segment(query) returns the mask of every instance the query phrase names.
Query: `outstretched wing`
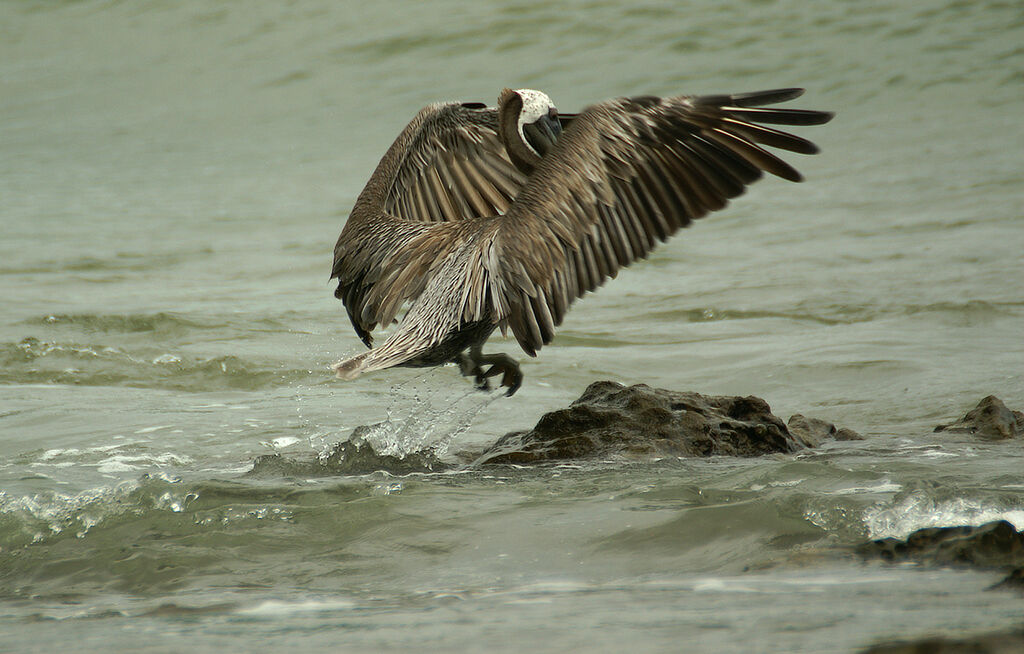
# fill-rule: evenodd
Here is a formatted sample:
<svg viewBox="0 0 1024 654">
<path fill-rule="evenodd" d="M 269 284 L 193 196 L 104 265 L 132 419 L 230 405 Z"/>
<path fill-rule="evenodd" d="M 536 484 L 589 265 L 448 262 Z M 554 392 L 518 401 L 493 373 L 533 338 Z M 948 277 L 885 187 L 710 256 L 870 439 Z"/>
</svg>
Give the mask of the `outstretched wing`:
<svg viewBox="0 0 1024 654">
<path fill-rule="evenodd" d="M 480 257 L 485 269 L 476 281 L 484 287 L 463 297 L 486 297 L 492 315 L 510 328 L 525 352 L 532 355 L 551 339 L 573 301 L 617 274 L 618 270 L 647 255 L 658 243 L 707 213 L 725 207 L 729 199 L 738 196 L 765 171 L 791 181 L 802 181 L 798 171 L 759 145 L 805 154 L 817 153 L 816 145 L 802 138 L 757 124 L 816 125 L 831 120 L 831 113 L 763 107 L 800 96 L 803 89 L 783 89 L 736 95 L 626 98 L 598 104 L 580 113 L 540 164 L 502 220 L 494 222 L 493 235 Z M 463 303 L 463 320 L 481 315 L 482 303 Z"/>
<path fill-rule="evenodd" d="M 504 213 L 527 179 L 510 161 L 498 134 L 497 109 L 474 103 L 431 104 L 419 112 L 390 147 L 358 199 L 335 246 L 332 278 L 339 279 L 335 295 L 343 301 L 355 330 L 368 347 L 372 342 L 371 333 L 377 324 L 379 295 L 372 292 L 376 284 L 391 277 L 398 262 L 395 257 L 411 240 L 422 234 L 430 223 L 461 220 Z"/>
<path fill-rule="evenodd" d="M 477 103 L 450 104 L 427 106 L 407 128 L 410 133 L 400 152 L 401 162 L 395 171 L 382 206 L 383 212 L 407 220 L 422 222 L 439 222 L 503 214 L 527 179 L 511 162 L 498 133 L 497 109 Z"/>
</svg>

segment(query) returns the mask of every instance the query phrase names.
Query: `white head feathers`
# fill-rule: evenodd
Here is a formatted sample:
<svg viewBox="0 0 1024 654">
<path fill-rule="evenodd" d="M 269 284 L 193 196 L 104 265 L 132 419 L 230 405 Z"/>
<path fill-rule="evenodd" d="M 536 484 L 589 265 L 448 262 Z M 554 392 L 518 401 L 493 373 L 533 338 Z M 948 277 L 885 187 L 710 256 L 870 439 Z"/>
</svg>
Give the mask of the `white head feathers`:
<svg viewBox="0 0 1024 654">
<path fill-rule="evenodd" d="M 554 106 L 550 98 L 543 92 L 531 89 L 518 89 L 514 92 L 519 95 L 522 100 L 523 107 L 518 118 L 517 126 L 520 138 L 525 145 L 532 150 L 535 150 L 526 139 L 523 130 L 523 126 L 537 121 L 543 116 L 547 115 Z"/>
<path fill-rule="evenodd" d="M 554 107 L 550 98 L 543 92 L 530 89 L 519 89 L 515 91 L 520 97 L 523 103 L 523 107 L 519 117 L 519 125 L 521 130 L 522 125 L 534 122 L 543 116 L 548 114 L 549 110 Z"/>
</svg>

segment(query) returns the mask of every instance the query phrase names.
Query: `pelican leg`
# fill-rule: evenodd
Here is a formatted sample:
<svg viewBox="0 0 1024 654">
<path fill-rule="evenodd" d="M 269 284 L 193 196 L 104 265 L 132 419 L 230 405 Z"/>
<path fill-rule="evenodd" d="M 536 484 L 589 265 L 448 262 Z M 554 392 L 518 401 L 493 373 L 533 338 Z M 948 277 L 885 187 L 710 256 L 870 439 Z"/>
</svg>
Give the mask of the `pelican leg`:
<svg viewBox="0 0 1024 654">
<path fill-rule="evenodd" d="M 480 355 L 478 361 L 482 364 L 490 364 L 491 366 L 484 374 L 485 379 L 502 373 L 501 386 L 507 386 L 508 390 L 505 395 L 510 398 L 520 387 L 524 377 L 522 373 L 518 362 L 506 354 L 501 353 L 486 355 Z"/>
<path fill-rule="evenodd" d="M 464 376 L 471 376 L 475 377 L 475 383 L 477 388 L 485 391 L 490 390 L 490 385 L 481 365 L 480 357 L 482 357 L 481 346 L 472 346 L 468 354 L 464 351 L 456 357 L 455 362 L 459 365 L 460 373 Z"/>
<path fill-rule="evenodd" d="M 463 376 L 474 376 L 477 387 L 481 390 L 490 390 L 489 378 L 502 373 L 501 386 L 509 387 L 506 396 L 511 397 L 522 385 L 523 376 L 518 362 L 506 354 L 502 353 L 486 355 L 482 353 L 482 344 L 469 347 L 468 355 L 465 351 L 459 354 L 454 361 L 459 365 L 460 371 Z M 486 371 L 482 370 L 484 365 L 491 365 Z"/>
</svg>

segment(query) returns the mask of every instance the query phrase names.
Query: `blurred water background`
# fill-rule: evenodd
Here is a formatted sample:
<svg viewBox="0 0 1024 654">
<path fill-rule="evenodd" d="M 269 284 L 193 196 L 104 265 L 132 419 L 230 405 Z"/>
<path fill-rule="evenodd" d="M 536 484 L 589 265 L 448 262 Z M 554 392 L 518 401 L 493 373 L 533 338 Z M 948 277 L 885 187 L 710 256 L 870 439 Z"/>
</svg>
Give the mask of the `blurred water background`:
<svg viewBox="0 0 1024 654">
<path fill-rule="evenodd" d="M 1017 410 L 1024 406 L 1024 12 L 1018 2 L 580 1 L 376 2 L 4 1 L 0 13 L 0 651 L 47 652 L 73 644 L 78 651 L 545 651 L 838 652 L 889 638 L 999 630 L 1021 624 L 1020 597 L 986 590 L 997 574 L 857 563 L 843 549 L 869 538 L 906 535 L 918 527 L 1007 519 L 1024 528 L 1024 453 L 1019 442 L 985 442 L 930 432 L 993 393 Z M 824 149 L 818 157 L 789 157 L 808 178 L 802 186 L 768 179 L 575 306 L 551 347 L 524 363 L 525 385 L 512 400 L 476 393 L 455 369 L 390 370 L 343 384 L 332 379 L 328 364 L 361 348 L 328 281 L 333 244 L 353 201 L 388 144 L 422 105 L 444 99 L 493 102 L 503 86 L 541 88 L 566 112 L 617 95 L 734 92 L 795 85 L 810 89 L 795 106 L 838 111 L 831 125 L 802 131 Z M 791 456 L 743 460 L 620 460 L 528 468 L 464 466 L 433 474 L 248 475 L 260 454 L 311 460 L 361 425 L 390 420 L 377 444 L 399 454 L 428 446 L 458 465 L 511 429 L 525 429 L 599 378 L 714 394 L 761 395 L 783 418 L 797 412 L 826 418 L 867 437 Z M 490 345 L 520 358 L 514 340 Z"/>
</svg>

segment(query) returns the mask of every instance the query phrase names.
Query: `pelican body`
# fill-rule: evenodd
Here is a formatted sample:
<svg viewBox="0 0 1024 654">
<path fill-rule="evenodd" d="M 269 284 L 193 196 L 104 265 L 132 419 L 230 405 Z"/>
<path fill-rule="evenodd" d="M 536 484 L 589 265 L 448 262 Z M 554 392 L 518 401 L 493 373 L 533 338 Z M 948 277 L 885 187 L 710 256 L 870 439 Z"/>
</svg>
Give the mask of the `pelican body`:
<svg viewBox="0 0 1024 654">
<path fill-rule="evenodd" d="M 351 322 L 368 351 L 335 364 L 338 377 L 350 380 L 364 373 L 396 366 L 421 367 L 455 363 L 483 389 L 499 373 L 510 397 L 524 379 L 517 362 L 506 354 L 483 354 L 482 347 L 495 329 L 511 333 L 530 357 L 552 340 L 571 304 L 695 220 L 720 209 L 766 172 L 799 183 L 801 174 L 762 145 L 808 155 L 819 151 L 812 142 L 762 124 L 815 125 L 830 121 L 832 113 L 767 107 L 800 96 L 803 89 L 782 89 L 730 95 L 619 98 L 593 105 L 576 114 L 559 114 L 547 95 L 536 90 L 503 90 L 495 108 L 478 103 L 433 104 L 422 109 L 392 144 L 356 201 L 335 247 L 332 275 Z M 404 309 L 406 314 L 379 347 L 373 347 L 373 329 L 394 324 Z"/>
</svg>

